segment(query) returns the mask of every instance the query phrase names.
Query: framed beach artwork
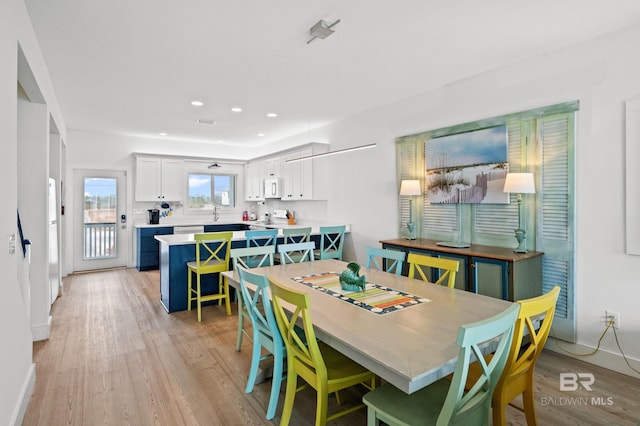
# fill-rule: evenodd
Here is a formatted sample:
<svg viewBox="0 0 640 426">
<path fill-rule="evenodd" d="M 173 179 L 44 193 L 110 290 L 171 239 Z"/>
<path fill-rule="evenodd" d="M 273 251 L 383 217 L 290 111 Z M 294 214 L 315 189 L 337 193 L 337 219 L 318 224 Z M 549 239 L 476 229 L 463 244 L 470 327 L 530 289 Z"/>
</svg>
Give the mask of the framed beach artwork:
<svg viewBox="0 0 640 426">
<path fill-rule="evenodd" d="M 459 204 L 464 203 L 509 204 L 509 194 L 503 192 L 504 181 L 509 168 L 508 159 L 508 144 L 507 125 L 495 127 L 430 139 L 425 142 L 426 174 L 426 195 L 430 204 Z"/>
</svg>

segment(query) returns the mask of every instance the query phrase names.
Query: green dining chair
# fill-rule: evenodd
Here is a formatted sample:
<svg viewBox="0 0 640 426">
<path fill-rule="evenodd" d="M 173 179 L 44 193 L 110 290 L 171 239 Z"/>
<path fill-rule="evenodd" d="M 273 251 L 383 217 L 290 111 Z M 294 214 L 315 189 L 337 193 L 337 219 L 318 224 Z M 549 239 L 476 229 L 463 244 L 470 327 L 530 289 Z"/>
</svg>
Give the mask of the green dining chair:
<svg viewBox="0 0 640 426">
<path fill-rule="evenodd" d="M 320 227 L 320 247 L 314 251 L 314 258 L 319 260 L 326 259 L 335 259 L 342 260 L 342 256 L 345 232 L 346 230 L 346 226 L 327 226 L 325 227 Z"/>
<path fill-rule="evenodd" d="M 514 327 L 520 306 L 513 303 L 508 309 L 488 319 L 461 326 L 458 332 L 457 343 L 460 348 L 453 375 L 452 382 L 442 379 L 412 394 L 407 394 L 389 383 L 366 394 L 362 399 L 368 408 L 368 426 L 378 425 L 380 420 L 389 425 L 429 425 L 434 424 L 438 426 L 453 425 L 491 425 L 491 401 L 494 389 L 504 369 L 512 339 Z M 480 362 L 482 374 L 468 391 L 463 390 L 467 379 L 469 363 L 475 358 Z M 480 345 L 495 339 L 497 348 L 489 363 L 485 362 Z"/>
<path fill-rule="evenodd" d="M 275 246 L 274 245 L 264 246 L 241 248 L 231 249 L 230 254 L 233 264 L 234 270 L 239 271 L 239 267 L 248 269 L 251 268 L 248 264 L 250 259 L 256 267 L 269 266 L 273 266 Z M 243 335 L 247 333 L 244 326 L 245 317 L 249 316 L 246 311 L 248 308 L 244 302 L 242 292 L 238 291 L 237 293 L 238 309 L 238 328 L 236 348 L 237 352 L 241 350 Z"/>
<path fill-rule="evenodd" d="M 282 230 L 283 240 L 282 244 L 291 244 L 302 243 L 311 241 L 310 236 L 312 229 L 311 227 L 298 227 L 296 228 L 285 228 Z M 276 248 L 276 253 L 274 257 L 276 263 L 283 263 L 280 258 L 279 250 Z M 294 253 L 292 258 L 297 259 Z"/>
<path fill-rule="evenodd" d="M 259 370 L 259 363 L 269 357 L 273 357 L 273 369 L 271 391 L 266 415 L 266 419 L 270 420 L 274 418 L 278 402 L 283 375 L 283 367 L 286 350 L 272 308 L 269 296 L 269 282 L 267 276 L 255 274 L 239 265 L 236 270 L 239 276 L 240 290 L 249 317 L 252 323 L 252 356 L 250 369 L 245 389 L 245 393 L 251 393 L 254 387 Z M 261 355 L 263 348 L 270 353 L 265 356 Z M 254 287 L 249 290 L 248 285 Z"/>
<path fill-rule="evenodd" d="M 397 275 L 401 275 L 405 258 L 405 253 L 400 251 L 380 248 L 372 247 L 367 247 L 366 251 L 367 257 L 366 267 L 370 268 L 373 266 L 380 270 L 384 270 L 391 273 L 395 273 Z"/>
</svg>

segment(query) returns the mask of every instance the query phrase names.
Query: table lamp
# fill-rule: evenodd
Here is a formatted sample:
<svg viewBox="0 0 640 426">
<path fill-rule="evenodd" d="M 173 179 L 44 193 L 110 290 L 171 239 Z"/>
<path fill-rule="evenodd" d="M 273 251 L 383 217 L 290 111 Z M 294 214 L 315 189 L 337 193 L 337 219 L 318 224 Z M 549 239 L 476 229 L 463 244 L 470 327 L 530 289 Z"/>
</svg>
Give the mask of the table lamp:
<svg viewBox="0 0 640 426">
<path fill-rule="evenodd" d="M 535 187 L 533 173 L 508 173 L 506 177 L 503 191 L 506 193 L 513 193 L 517 194 L 518 214 L 518 229 L 515 230 L 515 237 L 518 242 L 518 245 L 514 252 L 519 253 L 526 253 L 527 251 L 525 244 L 526 232 L 523 228 L 521 208 L 523 199 L 522 194 L 531 193 L 531 194 L 535 193 Z"/>
<path fill-rule="evenodd" d="M 415 224 L 413 222 L 413 196 L 421 195 L 421 188 L 419 180 L 401 180 L 400 195 L 409 197 L 409 220 L 407 224 L 407 227 L 409 231 L 409 240 L 416 240 Z"/>
</svg>

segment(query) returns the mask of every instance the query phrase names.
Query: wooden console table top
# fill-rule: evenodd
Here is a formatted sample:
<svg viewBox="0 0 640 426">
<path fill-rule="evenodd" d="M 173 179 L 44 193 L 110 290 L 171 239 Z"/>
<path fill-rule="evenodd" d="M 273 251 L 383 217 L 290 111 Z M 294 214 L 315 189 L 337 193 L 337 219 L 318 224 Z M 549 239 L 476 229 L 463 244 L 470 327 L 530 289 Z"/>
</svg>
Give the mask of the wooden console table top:
<svg viewBox="0 0 640 426">
<path fill-rule="evenodd" d="M 379 242 L 384 245 L 391 245 L 403 247 L 410 249 L 426 250 L 430 250 L 447 253 L 469 256 L 473 256 L 501 260 L 514 262 L 544 255 L 544 252 L 530 251 L 526 253 L 516 253 L 510 248 L 498 247 L 482 245 L 472 244 L 467 248 L 459 248 L 442 246 L 435 244 L 440 240 L 435 240 L 419 238 L 414 240 L 400 239 L 380 240 Z"/>
</svg>

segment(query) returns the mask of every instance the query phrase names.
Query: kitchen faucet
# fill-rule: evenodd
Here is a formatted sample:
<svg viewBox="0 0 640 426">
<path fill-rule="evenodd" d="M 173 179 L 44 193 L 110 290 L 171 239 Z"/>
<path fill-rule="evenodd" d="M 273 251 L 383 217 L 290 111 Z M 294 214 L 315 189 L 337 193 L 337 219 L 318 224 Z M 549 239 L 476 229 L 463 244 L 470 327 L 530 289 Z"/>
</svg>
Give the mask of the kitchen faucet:
<svg viewBox="0 0 640 426">
<path fill-rule="evenodd" d="M 219 218 L 219 214 L 217 208 L 217 207 L 214 203 L 213 208 L 213 220 L 217 222 Z"/>
</svg>

